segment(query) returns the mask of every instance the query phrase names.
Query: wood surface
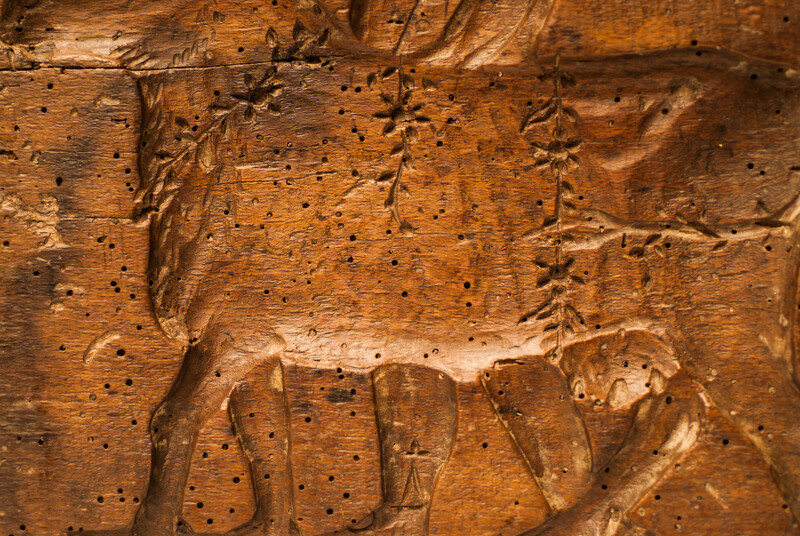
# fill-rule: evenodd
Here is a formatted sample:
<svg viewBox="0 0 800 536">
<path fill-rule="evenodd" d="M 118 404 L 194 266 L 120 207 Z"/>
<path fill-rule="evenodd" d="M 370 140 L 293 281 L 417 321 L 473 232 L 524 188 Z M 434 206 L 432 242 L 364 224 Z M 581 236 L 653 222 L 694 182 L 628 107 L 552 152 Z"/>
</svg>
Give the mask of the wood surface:
<svg viewBox="0 0 800 536">
<path fill-rule="evenodd" d="M 797 370 L 797 243 L 800 218 L 800 5 L 794 2 L 496 0 L 169 1 L 5 0 L 0 4 L 0 247 L 3 256 L 0 355 L 0 534 L 154 536 L 202 534 L 265 535 L 760 535 L 800 534 L 800 394 Z"/>
</svg>

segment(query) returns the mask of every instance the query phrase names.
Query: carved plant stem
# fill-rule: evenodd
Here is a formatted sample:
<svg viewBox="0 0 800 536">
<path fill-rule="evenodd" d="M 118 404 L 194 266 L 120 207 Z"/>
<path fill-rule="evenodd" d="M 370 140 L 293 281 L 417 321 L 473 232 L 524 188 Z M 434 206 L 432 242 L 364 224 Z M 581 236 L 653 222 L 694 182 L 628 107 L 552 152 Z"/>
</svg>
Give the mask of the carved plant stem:
<svg viewBox="0 0 800 536">
<path fill-rule="evenodd" d="M 238 102 L 230 111 L 217 117 L 206 126 L 194 140 L 190 140 L 183 148 L 160 164 L 156 171 L 150 179 L 151 185 L 155 185 L 165 181 L 166 174 L 179 163 L 182 163 L 185 156 L 190 152 L 194 152 L 201 143 L 205 142 L 210 135 L 216 132 L 222 123 L 235 109 L 238 105 Z M 172 196 L 168 195 L 163 202 L 155 203 L 143 207 L 135 216 L 135 220 L 137 223 L 145 220 L 150 212 L 158 212 L 160 205 L 165 205 Z M 148 189 L 147 193 L 155 193 Z"/>
<path fill-rule="evenodd" d="M 187 160 L 187 155 L 194 155 L 202 167 L 208 168 L 212 165 L 214 156 L 213 136 L 217 134 L 225 134 L 231 115 L 244 107 L 244 120 L 251 121 L 255 119 L 255 108 L 266 107 L 272 111 L 279 112 L 279 108 L 271 102 L 272 97 L 277 96 L 283 88 L 277 77 L 278 65 L 272 64 L 258 81 L 249 74 L 245 74 L 245 81 L 248 91 L 243 94 L 233 94 L 234 102 L 226 106 L 211 105 L 211 111 L 215 116 L 195 135 L 184 134 L 179 136 L 183 145 L 179 150 L 165 158 L 156 149 L 162 141 L 165 118 L 162 108 L 163 81 L 158 81 L 151 84 L 143 82 L 141 88 L 144 113 L 143 141 L 149 145 L 148 156 L 140 155 L 140 175 L 146 178 L 136 195 L 137 210 L 135 214 L 135 222 L 146 221 L 150 213 L 159 211 L 161 207 L 167 205 L 176 194 L 181 185 L 180 181 L 172 181 L 169 176 L 177 166 Z M 152 159 L 163 158 L 153 169 Z"/>
<path fill-rule="evenodd" d="M 405 168 L 412 169 L 411 147 L 420 139 L 416 124 L 430 124 L 430 119 L 420 113 L 425 104 L 411 104 L 417 87 L 413 76 L 403 73 L 402 60 L 397 67 L 392 66 L 385 69 L 380 73 L 371 73 L 367 78 L 368 85 L 372 90 L 378 78 L 385 79 L 397 74 L 397 91 L 395 95 L 381 95 L 387 110 L 376 113 L 375 117 L 386 119 L 382 131 L 383 135 L 389 137 L 399 132 L 400 140 L 390 151 L 389 157 L 399 156 L 399 161 L 396 168 L 384 171 L 376 178 L 376 182 L 392 181 L 384 204 L 390 211 L 394 220 L 399 224 L 401 233 L 406 234 L 413 232 L 411 224 L 402 219 L 399 204 L 399 194 L 403 191 L 407 191 L 402 181 Z"/>
<path fill-rule="evenodd" d="M 391 203 L 390 208 L 397 223 L 402 227 L 403 223 L 402 216 L 401 218 L 398 197 L 398 193 L 402 186 L 401 182 L 404 164 L 404 157 L 401 156 L 394 179 L 390 188 L 389 194 L 386 201 L 387 205 Z M 401 134 L 403 141 L 403 154 L 405 154 L 408 148 L 407 139 L 404 132 Z"/>
<path fill-rule="evenodd" d="M 567 299 L 568 285 L 573 282 L 583 283 L 582 278 L 569 274 L 574 265 L 574 258 L 564 259 L 564 242 L 571 239 L 564 230 L 565 211 L 576 208 L 566 199 L 573 189 L 566 179 L 570 169 L 576 169 L 580 164 L 574 153 L 579 150 L 582 142 L 577 138 L 569 138 L 565 122 L 566 116 L 576 121 L 577 115 L 572 108 L 563 105 L 562 86 L 574 83 L 573 76 L 562 70 L 557 56 L 554 68 L 543 74 L 540 80 L 553 80 L 553 95 L 543 104 L 532 108 L 523 122 L 521 131 L 524 133 L 535 124 L 555 120 L 550 143 L 536 142 L 532 143 L 538 158 L 536 167 L 548 166 L 555 179 L 555 203 L 553 216 L 545 219 L 542 228 L 555 226 L 555 232 L 553 237 L 554 251 L 554 264 L 538 261 L 537 265 L 548 270 L 548 274 L 539 279 L 538 287 L 552 286 L 550 297 L 534 311 L 525 315 L 521 321 L 526 321 L 530 318 L 544 319 L 555 315 L 555 320 L 545 327 L 545 330 L 555 329 L 557 343 L 551 358 L 556 361 L 560 360 L 567 331 L 573 332 L 574 328 L 570 321 L 571 317 L 583 324 L 581 317 Z"/>
<path fill-rule="evenodd" d="M 415 0 L 414 4 L 408 15 L 400 36 L 393 50 L 393 54 L 397 55 L 399 54 L 407 36 L 409 27 L 416 14 L 418 8 L 421 0 Z"/>
<path fill-rule="evenodd" d="M 556 166 L 556 193 L 555 208 L 556 224 L 557 228 L 556 232 L 555 261 L 557 265 L 561 265 L 563 253 L 563 192 L 564 174 L 566 170 Z M 557 337 L 556 354 L 555 359 L 560 360 L 563 352 L 564 334 L 564 294 L 563 292 L 556 295 L 558 329 L 557 327 Z M 560 78 L 557 74 L 554 78 L 554 95 L 557 109 L 555 114 L 557 131 L 562 129 L 562 118 L 563 110 L 562 99 L 560 93 Z M 559 58 L 557 55 L 555 66 L 557 73 L 559 69 Z"/>
</svg>

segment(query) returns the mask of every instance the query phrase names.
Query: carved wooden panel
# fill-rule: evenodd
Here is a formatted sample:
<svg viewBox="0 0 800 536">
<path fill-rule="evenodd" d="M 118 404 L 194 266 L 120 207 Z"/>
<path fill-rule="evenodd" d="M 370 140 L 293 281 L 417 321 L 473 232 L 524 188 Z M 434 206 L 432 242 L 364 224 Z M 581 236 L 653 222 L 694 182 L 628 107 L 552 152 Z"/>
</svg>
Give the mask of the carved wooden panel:
<svg viewBox="0 0 800 536">
<path fill-rule="evenodd" d="M 797 244 L 800 221 L 800 6 L 793 3 L 527 0 L 123 1 L 5 0 L 0 15 L 0 250 L 3 254 L 0 401 L 0 534 L 192 535 L 533 535 L 800 534 L 800 394 L 797 371 Z"/>
</svg>

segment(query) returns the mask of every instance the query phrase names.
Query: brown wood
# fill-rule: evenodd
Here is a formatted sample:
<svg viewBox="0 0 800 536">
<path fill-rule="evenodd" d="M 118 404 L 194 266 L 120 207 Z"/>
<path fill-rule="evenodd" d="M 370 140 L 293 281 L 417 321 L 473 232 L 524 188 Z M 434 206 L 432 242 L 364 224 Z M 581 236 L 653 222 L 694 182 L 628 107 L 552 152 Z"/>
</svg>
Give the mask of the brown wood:
<svg viewBox="0 0 800 536">
<path fill-rule="evenodd" d="M 0 233 L 3 277 L 0 475 L 0 534 L 191 535 L 533 535 L 800 534 L 800 394 L 797 371 L 797 240 L 800 221 L 800 6 L 790 3 L 655 1 L 478 0 L 180 1 L 4 0 L 0 14 Z"/>
</svg>

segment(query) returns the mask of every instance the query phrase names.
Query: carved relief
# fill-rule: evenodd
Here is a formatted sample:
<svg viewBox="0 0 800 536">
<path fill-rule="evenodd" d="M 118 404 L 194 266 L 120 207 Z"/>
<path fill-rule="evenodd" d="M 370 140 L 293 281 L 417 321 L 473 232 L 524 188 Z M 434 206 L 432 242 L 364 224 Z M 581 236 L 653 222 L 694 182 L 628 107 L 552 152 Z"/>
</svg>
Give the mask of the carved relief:
<svg viewBox="0 0 800 536">
<path fill-rule="evenodd" d="M 419 141 L 420 134 L 419 129 L 430 123 L 430 118 L 423 114 L 425 102 L 414 102 L 414 95 L 417 88 L 414 76 L 403 73 L 402 65 L 398 67 L 388 67 L 379 73 L 371 73 L 367 78 L 368 88 L 373 89 L 379 76 L 383 80 L 397 76 L 397 88 L 395 94 L 380 94 L 386 106 L 386 110 L 375 114 L 375 116 L 386 120 L 382 132 L 383 136 L 394 137 L 398 134 L 400 138 L 398 143 L 391 148 L 390 156 L 399 157 L 396 169 L 392 169 L 382 172 L 374 181 L 379 182 L 390 181 L 390 188 L 385 203 L 399 227 L 402 234 L 414 232 L 412 226 L 401 217 L 399 197 L 402 193 L 408 193 L 408 188 L 402 183 L 403 173 L 413 170 L 412 146 Z M 431 89 L 435 86 L 431 80 L 423 79 L 422 84 L 424 89 Z"/>
<path fill-rule="evenodd" d="M 156 322 L 184 356 L 174 383 L 149 420 L 152 455 L 147 490 L 130 525 L 113 533 L 137 536 L 196 534 L 183 511 L 192 458 L 201 432 L 215 413 L 225 407 L 249 468 L 254 507 L 251 520 L 225 533 L 231 536 L 301 534 L 292 464 L 293 435 L 285 369 L 298 364 L 370 374 L 379 458 L 380 499 L 372 509 L 328 535 L 427 535 L 437 490 L 457 445 L 461 385 L 476 381 L 539 490 L 547 511 L 540 524 L 528 526 L 523 536 L 652 534 L 635 509 L 693 453 L 716 411 L 728 419 L 762 456 L 794 517 L 800 516 L 800 410 L 793 340 L 800 173 L 791 151 L 797 129 L 797 81 L 772 65 L 721 52 L 710 60 L 678 51 L 581 61 L 561 59 L 501 66 L 506 48 L 525 31 L 537 35 L 552 12 L 552 1 L 397 3 L 357 0 L 339 9 L 315 2 L 294 7 L 261 33 L 265 55 L 256 62 L 210 64 L 222 13 L 206 5 L 197 11 L 189 45 L 160 50 L 164 42 L 133 38 L 110 48 L 109 60 L 135 73 L 141 103 L 138 172 L 131 222 L 149 226 L 147 282 Z M 40 207 L 26 207 L 18 196 L 0 191 L 0 209 L 44 240 L 41 249 L 65 248 L 57 199 L 43 195 Z M 625 435 L 601 452 L 587 418 L 625 421 Z M 118 330 L 99 330 L 81 356 L 87 365 L 122 336 Z M 743 102 L 752 104 L 738 119 L 718 114 Z M 23 53 L 3 43 L 14 69 Z"/>
<path fill-rule="evenodd" d="M 544 103 L 532 108 L 523 121 L 521 131 L 524 133 L 539 123 L 546 123 L 553 118 L 552 140 L 548 143 L 537 141 L 530 142 L 538 159 L 535 164 L 538 169 L 547 165 L 554 178 L 555 188 L 554 214 L 544 219 L 542 229 L 553 227 L 551 242 L 554 250 L 554 259 L 551 264 L 541 260 L 535 263 L 546 272 L 537 281 L 537 286 L 550 290 L 550 296 L 532 311 L 521 318 L 519 323 L 523 323 L 533 316 L 537 320 L 552 320 L 543 331 L 555 330 L 557 337 L 555 352 L 551 359 L 556 360 L 561 359 L 565 337 L 584 325 L 585 321 L 569 300 L 569 295 L 573 285 L 585 285 L 583 278 L 572 273 L 575 263 L 574 257 L 564 258 L 564 243 L 572 240 L 571 234 L 564 231 L 564 212 L 577 210 L 575 206 L 569 199 L 574 192 L 572 185 L 567 181 L 568 172 L 579 167 L 580 161 L 576 154 L 581 149 L 582 139 L 569 136 L 566 120 L 577 121 L 578 115 L 573 108 L 563 104 L 562 88 L 576 85 L 574 77 L 561 69 L 557 58 L 554 68 L 539 76 L 539 80 L 553 82 L 553 96 Z"/>
</svg>

